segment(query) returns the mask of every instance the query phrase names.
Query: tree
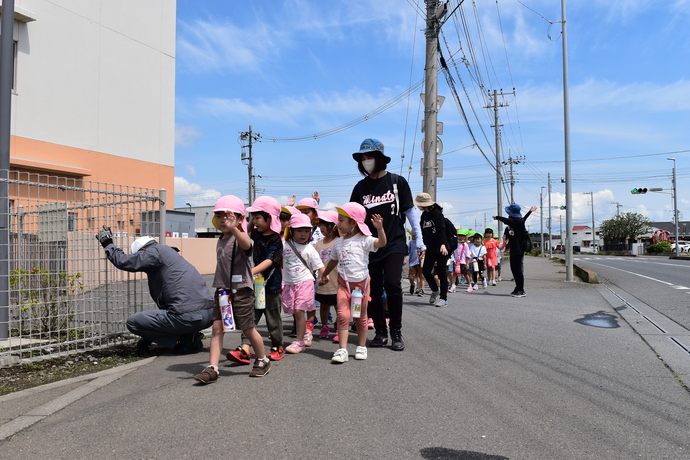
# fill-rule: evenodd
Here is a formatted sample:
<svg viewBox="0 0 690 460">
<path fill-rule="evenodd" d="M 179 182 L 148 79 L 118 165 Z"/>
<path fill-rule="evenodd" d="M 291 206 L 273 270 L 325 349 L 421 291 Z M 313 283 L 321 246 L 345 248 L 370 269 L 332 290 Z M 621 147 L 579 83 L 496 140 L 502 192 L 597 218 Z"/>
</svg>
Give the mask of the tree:
<svg viewBox="0 0 690 460">
<path fill-rule="evenodd" d="M 628 244 L 635 241 L 639 235 L 650 232 L 652 228 L 650 219 L 638 213 L 627 212 L 608 220 L 603 221 L 600 227 L 602 238 L 609 244 Z"/>
</svg>

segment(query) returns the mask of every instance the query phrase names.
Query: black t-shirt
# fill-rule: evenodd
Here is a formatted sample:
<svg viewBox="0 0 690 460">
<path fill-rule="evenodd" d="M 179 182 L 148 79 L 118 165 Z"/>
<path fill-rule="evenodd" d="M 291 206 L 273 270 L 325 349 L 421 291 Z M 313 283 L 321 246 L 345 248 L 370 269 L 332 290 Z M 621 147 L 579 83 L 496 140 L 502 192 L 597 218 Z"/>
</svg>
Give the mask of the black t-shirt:
<svg viewBox="0 0 690 460">
<path fill-rule="evenodd" d="M 383 226 L 387 239 L 387 245 L 370 254 L 370 263 L 382 260 L 391 254 L 407 254 L 407 242 L 404 228 L 405 218 L 404 212 L 414 206 L 412 195 L 409 185 L 403 177 L 396 175 L 397 195 L 397 204 L 394 191 L 393 174 L 389 173 L 378 179 L 366 177 L 358 182 L 352 192 L 350 201 L 362 204 L 367 210 L 367 218 L 366 222 L 374 237 L 378 237 L 378 233 L 370 221 L 373 214 L 380 214 L 383 219 Z"/>
<path fill-rule="evenodd" d="M 445 245 L 447 250 L 449 251 L 449 247 L 447 239 L 444 218 L 442 212 L 435 208 L 430 211 L 424 211 L 421 216 L 420 223 L 424 243 L 427 248 L 427 253 L 431 255 L 440 254 L 440 245 Z"/>
<path fill-rule="evenodd" d="M 271 260 L 272 264 L 268 269 L 263 271 L 262 274 L 265 280 L 265 284 L 266 292 L 273 293 L 278 293 L 282 292 L 282 269 L 281 269 L 283 254 L 283 245 L 279 234 L 275 233 L 268 235 L 261 234 L 258 230 L 253 229 L 250 236 L 253 241 L 253 260 L 255 266 L 267 259 Z"/>
</svg>

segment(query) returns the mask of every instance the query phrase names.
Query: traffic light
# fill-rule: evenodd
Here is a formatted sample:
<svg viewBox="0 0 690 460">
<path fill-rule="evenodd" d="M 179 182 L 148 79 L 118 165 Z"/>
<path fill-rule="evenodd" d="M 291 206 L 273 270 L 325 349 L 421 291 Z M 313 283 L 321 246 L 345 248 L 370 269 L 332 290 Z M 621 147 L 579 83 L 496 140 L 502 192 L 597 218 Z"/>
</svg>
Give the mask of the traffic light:
<svg viewBox="0 0 690 460">
<path fill-rule="evenodd" d="M 634 194 L 646 194 L 648 190 L 647 188 L 643 188 L 639 187 L 641 188 L 636 188 L 632 189 L 631 193 Z"/>
<path fill-rule="evenodd" d="M 564 205 L 560 206 L 561 211 L 562 210 L 564 210 L 567 208 L 565 207 L 567 206 Z"/>
</svg>

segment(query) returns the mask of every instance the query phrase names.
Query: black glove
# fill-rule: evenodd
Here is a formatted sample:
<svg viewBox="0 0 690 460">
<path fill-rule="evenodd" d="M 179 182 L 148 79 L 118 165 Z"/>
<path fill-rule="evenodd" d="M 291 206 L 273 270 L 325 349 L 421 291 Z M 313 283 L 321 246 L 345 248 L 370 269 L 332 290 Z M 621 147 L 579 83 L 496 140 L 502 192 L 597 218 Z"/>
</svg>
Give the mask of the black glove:
<svg viewBox="0 0 690 460">
<path fill-rule="evenodd" d="M 96 238 L 104 248 L 113 243 L 112 237 L 112 233 L 109 227 L 103 225 L 102 229 L 98 231 Z"/>
</svg>

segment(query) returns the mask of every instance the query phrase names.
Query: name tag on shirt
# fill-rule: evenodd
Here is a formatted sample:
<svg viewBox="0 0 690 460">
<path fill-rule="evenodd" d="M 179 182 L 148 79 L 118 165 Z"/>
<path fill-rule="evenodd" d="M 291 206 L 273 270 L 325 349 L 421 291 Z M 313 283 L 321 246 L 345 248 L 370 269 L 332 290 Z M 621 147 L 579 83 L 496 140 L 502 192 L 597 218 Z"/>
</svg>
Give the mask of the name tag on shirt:
<svg viewBox="0 0 690 460">
<path fill-rule="evenodd" d="M 243 275 L 233 275 L 231 281 L 234 283 L 241 283 L 243 279 L 242 276 Z"/>
</svg>

